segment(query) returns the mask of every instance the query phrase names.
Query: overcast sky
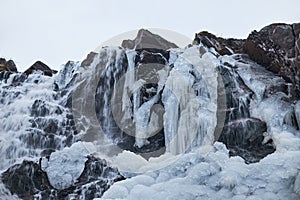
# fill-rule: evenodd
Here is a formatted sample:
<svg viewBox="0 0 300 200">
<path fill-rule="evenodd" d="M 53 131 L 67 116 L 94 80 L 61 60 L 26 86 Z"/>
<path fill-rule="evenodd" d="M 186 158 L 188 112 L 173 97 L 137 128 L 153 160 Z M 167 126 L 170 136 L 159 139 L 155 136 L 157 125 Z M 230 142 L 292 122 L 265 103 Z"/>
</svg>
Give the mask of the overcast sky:
<svg viewBox="0 0 300 200">
<path fill-rule="evenodd" d="M 253 0 L 249 1 L 235 0 L 208 0 L 204 1 L 198 0 L 186 0 L 182 1 L 170 0 L 150 0 L 146 1 L 138 0 L 49 0 L 0 0 L 1 15 L 0 20 L 0 57 L 4 57 L 15 61 L 19 70 L 23 71 L 37 60 L 41 60 L 51 67 L 57 69 L 69 60 L 83 60 L 87 54 L 99 45 L 114 36 L 127 31 L 143 28 L 162 28 L 171 30 L 193 38 L 195 33 L 204 30 L 210 31 L 218 36 L 244 38 L 254 29 L 259 30 L 264 26 L 276 22 L 284 22 L 289 23 L 300 22 L 300 0 Z"/>
</svg>

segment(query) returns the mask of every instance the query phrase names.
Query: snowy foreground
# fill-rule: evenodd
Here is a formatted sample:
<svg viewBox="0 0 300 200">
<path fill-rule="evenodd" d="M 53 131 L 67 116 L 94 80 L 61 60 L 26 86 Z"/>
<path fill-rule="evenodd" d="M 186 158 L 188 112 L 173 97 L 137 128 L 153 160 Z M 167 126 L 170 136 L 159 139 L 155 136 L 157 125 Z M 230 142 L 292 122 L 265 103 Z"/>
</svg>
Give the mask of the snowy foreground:
<svg viewBox="0 0 300 200">
<path fill-rule="evenodd" d="M 225 199 L 242 200 L 246 199 L 265 200 L 299 199 L 300 191 L 300 175 L 299 171 L 300 161 L 300 148 L 295 149 L 294 143 L 299 143 L 299 139 L 292 139 L 290 135 L 285 132 L 279 135 L 284 143 L 282 148 L 274 153 L 267 156 L 258 163 L 248 165 L 244 163 L 244 160 L 239 157 L 229 157 L 227 148 L 223 144 L 218 142 L 214 144 L 213 148 L 205 155 L 200 151 L 186 154 L 179 158 L 176 163 L 158 171 L 141 174 L 116 183 L 107 191 L 106 191 L 101 199 Z"/>
</svg>

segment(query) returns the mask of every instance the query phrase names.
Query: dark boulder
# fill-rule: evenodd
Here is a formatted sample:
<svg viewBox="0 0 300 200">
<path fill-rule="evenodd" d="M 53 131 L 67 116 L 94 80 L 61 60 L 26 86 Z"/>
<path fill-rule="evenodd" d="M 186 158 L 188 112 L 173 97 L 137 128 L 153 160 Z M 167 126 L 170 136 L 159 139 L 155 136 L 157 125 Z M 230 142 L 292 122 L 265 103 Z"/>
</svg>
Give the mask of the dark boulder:
<svg viewBox="0 0 300 200">
<path fill-rule="evenodd" d="M 78 179 L 78 183 L 76 183 L 75 187 L 71 187 L 73 191 L 69 193 L 68 189 L 60 193 L 60 196 L 65 196 L 62 194 L 66 193 L 68 197 L 72 197 L 76 199 L 80 199 L 84 197 L 87 200 L 101 197 L 106 190 L 108 190 L 111 185 L 115 182 L 120 181 L 126 179 L 118 172 L 119 171 L 115 168 L 110 167 L 106 161 L 96 158 L 92 156 L 88 156 L 88 159 L 85 164 L 85 169 L 81 175 Z"/>
<path fill-rule="evenodd" d="M 45 74 L 44 75 L 48 76 L 52 76 L 54 74 L 58 72 L 55 70 L 53 70 L 47 66 L 47 65 L 40 61 L 38 61 L 34 63 L 31 67 L 27 69 L 24 73 L 28 75 L 33 73 L 35 71 L 41 71 Z"/>
<path fill-rule="evenodd" d="M 49 181 L 45 172 L 41 170 L 40 166 L 36 163 L 31 161 L 26 161 L 26 160 L 19 164 L 15 165 L 11 167 L 6 171 L 3 173 L 1 178 L 6 187 L 10 190 L 12 194 L 17 194 L 20 198 L 25 199 L 32 199 L 33 195 L 36 193 L 44 191 L 53 189 L 49 182 Z"/>
</svg>

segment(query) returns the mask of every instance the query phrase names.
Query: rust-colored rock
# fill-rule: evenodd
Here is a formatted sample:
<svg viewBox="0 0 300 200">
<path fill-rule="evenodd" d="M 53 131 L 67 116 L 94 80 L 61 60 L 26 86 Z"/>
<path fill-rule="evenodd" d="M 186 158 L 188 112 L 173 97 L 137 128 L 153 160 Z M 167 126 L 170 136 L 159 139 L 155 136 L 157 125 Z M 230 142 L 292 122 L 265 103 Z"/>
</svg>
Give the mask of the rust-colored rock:
<svg viewBox="0 0 300 200">
<path fill-rule="evenodd" d="M 281 75 L 284 79 L 292 84 L 293 88 L 292 92 L 294 97 L 299 98 L 300 96 L 300 57 L 299 52 L 300 44 L 300 40 L 299 36 L 300 32 L 300 23 L 289 25 L 291 24 L 276 23 L 265 27 L 258 32 L 254 31 L 249 35 L 243 47 L 243 52 L 249 55 L 249 58 L 265 67 L 269 70 L 277 74 Z"/>
</svg>

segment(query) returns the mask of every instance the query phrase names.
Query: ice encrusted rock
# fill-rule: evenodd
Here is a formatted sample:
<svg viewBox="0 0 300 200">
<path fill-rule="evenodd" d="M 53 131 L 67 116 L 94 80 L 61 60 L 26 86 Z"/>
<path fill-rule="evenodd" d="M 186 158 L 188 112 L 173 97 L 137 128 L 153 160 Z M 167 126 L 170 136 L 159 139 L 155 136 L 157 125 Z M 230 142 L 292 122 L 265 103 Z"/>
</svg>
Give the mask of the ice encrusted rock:
<svg viewBox="0 0 300 200">
<path fill-rule="evenodd" d="M 83 142 L 78 142 L 73 144 L 70 148 L 68 147 L 64 148 L 62 151 L 58 151 L 51 154 L 48 162 L 44 158 L 42 162 L 43 170 L 48 174 L 49 181 L 52 186 L 57 189 L 63 189 L 67 188 L 76 182 L 76 181 L 83 171 L 85 166 L 85 163 L 87 159 L 87 156 L 91 153 Z"/>
</svg>

